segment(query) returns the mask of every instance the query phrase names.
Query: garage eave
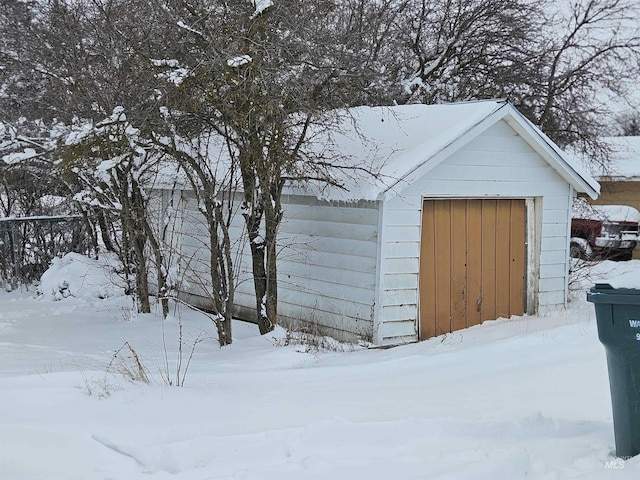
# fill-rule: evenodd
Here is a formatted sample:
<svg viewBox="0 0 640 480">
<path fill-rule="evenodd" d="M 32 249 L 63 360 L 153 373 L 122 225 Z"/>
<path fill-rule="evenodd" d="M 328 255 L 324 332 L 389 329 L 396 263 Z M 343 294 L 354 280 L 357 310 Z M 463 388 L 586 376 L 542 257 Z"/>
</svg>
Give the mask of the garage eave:
<svg viewBox="0 0 640 480">
<path fill-rule="evenodd" d="M 514 107 L 510 103 L 506 108 L 504 119 L 521 137 L 530 144 L 533 149 L 543 157 L 552 168 L 576 190 L 576 192 L 585 194 L 594 200 L 598 198 L 600 191 L 600 185 L 596 179 L 586 172 L 545 134 Z"/>
</svg>

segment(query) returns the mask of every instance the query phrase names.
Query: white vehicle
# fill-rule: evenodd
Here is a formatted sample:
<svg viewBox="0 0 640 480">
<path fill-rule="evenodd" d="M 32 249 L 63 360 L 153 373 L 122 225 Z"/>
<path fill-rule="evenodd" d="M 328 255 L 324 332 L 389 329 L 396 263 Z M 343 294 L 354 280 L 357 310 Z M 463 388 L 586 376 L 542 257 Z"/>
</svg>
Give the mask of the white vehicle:
<svg viewBox="0 0 640 480">
<path fill-rule="evenodd" d="M 640 213 L 637 209 L 624 205 L 591 205 L 579 198 L 574 204 L 571 231 L 570 255 L 575 258 L 590 259 L 604 258 L 616 260 L 631 260 L 634 249 L 640 239 L 639 235 Z"/>
</svg>

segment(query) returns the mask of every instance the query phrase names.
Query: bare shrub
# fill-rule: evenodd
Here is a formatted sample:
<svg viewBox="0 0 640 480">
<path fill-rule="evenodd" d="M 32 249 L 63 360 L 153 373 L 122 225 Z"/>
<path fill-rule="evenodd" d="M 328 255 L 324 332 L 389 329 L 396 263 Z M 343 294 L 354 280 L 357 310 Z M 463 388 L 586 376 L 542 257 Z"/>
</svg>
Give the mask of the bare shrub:
<svg viewBox="0 0 640 480">
<path fill-rule="evenodd" d="M 175 360 L 175 365 L 172 369 L 167 346 L 164 325 L 162 331 L 163 344 L 162 349 L 162 365 L 159 369 L 163 383 L 169 386 L 174 386 L 183 387 L 193 358 L 198 345 L 204 341 L 211 338 L 210 336 L 201 331 L 194 337 L 189 340 L 185 340 L 182 317 L 178 317 L 178 348 Z"/>
<path fill-rule="evenodd" d="M 129 342 L 125 341 L 123 345 L 113 354 L 111 360 L 107 366 L 106 371 L 107 374 L 118 374 L 130 381 L 135 382 L 141 382 L 147 384 L 151 383 L 148 369 L 145 367 L 136 351 Z"/>
<path fill-rule="evenodd" d="M 288 346 L 292 345 L 301 347 L 296 350 L 302 353 L 313 353 L 311 354 L 326 352 L 351 352 L 356 350 L 358 346 L 351 343 L 340 342 L 334 338 L 320 334 L 316 325 L 310 325 L 292 329 L 293 328 L 286 329 L 285 336 L 274 341 L 274 346 Z"/>
</svg>

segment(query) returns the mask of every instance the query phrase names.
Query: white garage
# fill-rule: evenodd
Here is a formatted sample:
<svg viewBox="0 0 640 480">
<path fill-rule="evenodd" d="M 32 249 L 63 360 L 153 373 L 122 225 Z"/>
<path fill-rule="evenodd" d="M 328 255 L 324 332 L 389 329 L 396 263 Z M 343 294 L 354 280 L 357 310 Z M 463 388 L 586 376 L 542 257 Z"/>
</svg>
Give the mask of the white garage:
<svg viewBox="0 0 640 480">
<path fill-rule="evenodd" d="M 487 320 L 563 307 L 567 299 L 569 231 L 572 201 L 578 193 L 596 199 L 600 186 L 507 101 L 487 101 L 438 105 L 417 105 L 353 109 L 329 140 L 339 155 L 380 171 L 376 179 L 351 169 L 341 179 L 346 190 L 319 185 L 287 189 L 283 199 L 284 217 L 279 234 L 279 323 L 291 326 L 313 325 L 318 331 L 345 340 L 363 339 L 380 345 L 412 342 L 475 325 Z M 186 210 L 192 217 L 178 234 L 184 258 L 191 259 L 184 269 L 194 268 L 194 259 L 207 260 L 206 242 L 199 239 L 197 210 L 194 204 Z M 241 279 L 236 292 L 237 315 L 252 320 L 255 301 L 249 275 L 250 257 L 247 249 L 239 254 Z M 184 294 L 199 305 L 207 305 L 202 293 L 185 288 Z M 242 227 L 242 217 L 237 218 L 238 233 Z"/>
</svg>

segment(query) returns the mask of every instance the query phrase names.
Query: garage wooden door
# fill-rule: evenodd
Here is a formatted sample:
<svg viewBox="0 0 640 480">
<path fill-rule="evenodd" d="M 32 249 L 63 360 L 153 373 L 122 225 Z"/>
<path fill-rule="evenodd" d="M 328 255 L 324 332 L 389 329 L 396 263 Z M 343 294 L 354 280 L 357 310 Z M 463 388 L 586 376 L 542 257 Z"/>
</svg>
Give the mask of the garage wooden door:
<svg viewBox="0 0 640 480">
<path fill-rule="evenodd" d="M 487 320 L 524 314 L 525 308 L 526 224 L 525 200 L 456 200 L 425 200 L 423 207 L 421 249 L 420 256 L 420 340 L 472 326 Z"/>
</svg>

